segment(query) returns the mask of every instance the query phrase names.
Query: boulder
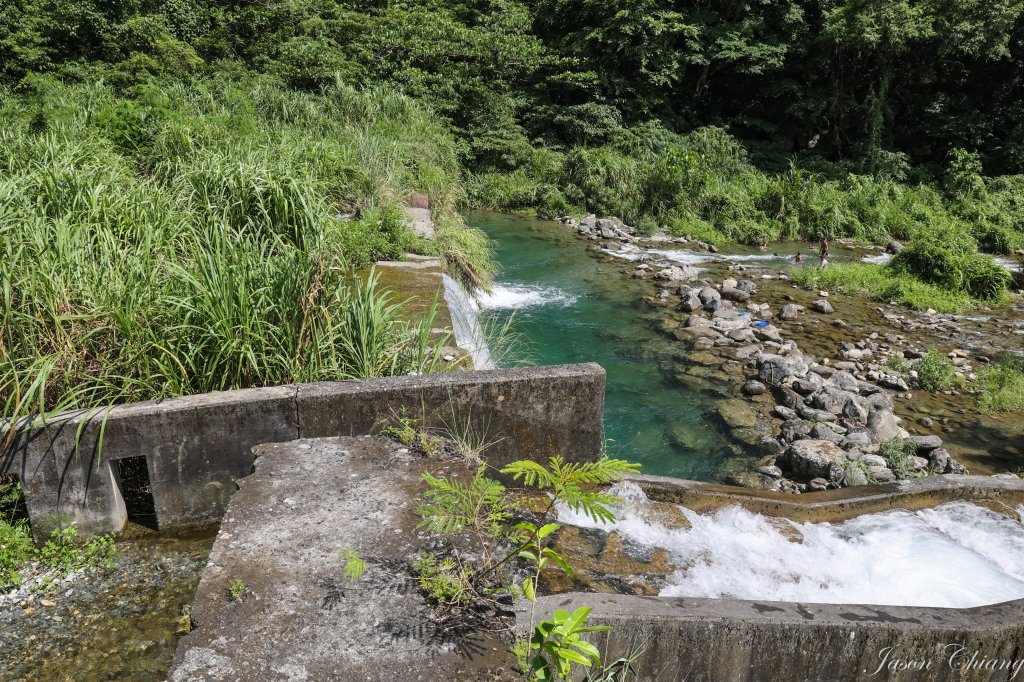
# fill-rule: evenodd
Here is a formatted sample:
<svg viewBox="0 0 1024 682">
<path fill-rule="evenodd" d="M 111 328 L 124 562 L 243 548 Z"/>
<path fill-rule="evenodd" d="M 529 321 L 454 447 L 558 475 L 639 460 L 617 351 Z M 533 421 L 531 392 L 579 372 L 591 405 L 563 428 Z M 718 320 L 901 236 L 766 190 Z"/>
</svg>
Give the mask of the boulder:
<svg viewBox="0 0 1024 682">
<path fill-rule="evenodd" d="M 884 409 L 875 409 L 868 416 L 866 424 L 868 430 L 875 442 L 884 443 L 901 436 L 905 433 L 899 426 L 894 415 L 890 410 Z"/>
<path fill-rule="evenodd" d="M 796 412 L 791 408 L 781 405 L 776 405 L 772 411 L 774 415 L 784 420 L 797 420 L 798 418 Z"/>
<path fill-rule="evenodd" d="M 877 455 L 867 454 L 862 456 L 861 460 L 867 467 L 887 467 L 888 465 L 885 459 Z"/>
<path fill-rule="evenodd" d="M 865 424 L 869 416 L 869 411 L 866 405 L 856 397 L 849 397 L 843 404 L 840 413 L 844 417 L 849 420 L 861 424 Z"/>
<path fill-rule="evenodd" d="M 749 396 L 755 396 L 765 394 L 768 389 L 763 383 L 755 380 L 750 380 L 745 383 L 742 388 L 743 393 Z"/>
<path fill-rule="evenodd" d="M 783 474 L 782 470 L 778 466 L 771 465 L 759 467 L 757 471 L 762 474 L 771 478 L 776 479 L 780 479 Z"/>
<path fill-rule="evenodd" d="M 723 287 L 721 293 L 722 297 L 735 302 L 746 303 L 750 298 L 750 294 L 735 288 L 727 287 Z"/>
<path fill-rule="evenodd" d="M 947 450 L 941 448 L 937 448 L 928 453 L 929 465 L 929 469 L 933 472 L 940 473 L 945 473 L 949 462 L 951 458 Z"/>
<path fill-rule="evenodd" d="M 894 482 L 896 479 L 894 472 L 885 466 L 869 466 L 868 470 L 868 474 L 870 478 L 879 483 L 885 483 Z"/>
<path fill-rule="evenodd" d="M 750 280 L 740 280 L 736 285 L 737 289 L 744 292 L 748 294 L 754 294 L 757 288 L 757 284 Z"/>
<path fill-rule="evenodd" d="M 802 439 L 808 438 L 811 430 L 811 426 L 810 422 L 796 418 L 788 420 L 781 426 L 780 437 L 789 443 L 794 443 Z"/>
<path fill-rule="evenodd" d="M 831 314 L 835 312 L 833 306 L 826 300 L 820 299 L 815 301 L 811 304 L 811 308 L 815 311 L 822 314 Z"/>
<path fill-rule="evenodd" d="M 681 309 L 686 312 L 693 312 L 701 309 L 703 305 L 696 293 L 690 292 L 683 296 L 680 306 Z"/>
<path fill-rule="evenodd" d="M 800 480 L 807 481 L 818 478 L 834 481 L 841 480 L 844 466 L 847 460 L 844 451 L 833 443 L 823 440 L 800 440 L 791 444 L 786 452 L 786 459 L 789 470 Z"/>
<path fill-rule="evenodd" d="M 730 427 L 734 428 L 739 427 L 754 427 L 757 423 L 757 415 L 747 402 L 739 399 L 733 399 L 724 401 L 718 405 L 718 412 L 723 421 Z"/>
<path fill-rule="evenodd" d="M 904 247 L 904 245 L 898 241 L 892 240 L 887 244 L 886 249 L 886 253 L 893 254 L 899 253 Z"/>
<path fill-rule="evenodd" d="M 779 316 L 781 320 L 794 320 L 798 318 L 800 314 L 804 309 L 802 306 L 795 304 L 787 304 L 782 307 Z"/>
<path fill-rule="evenodd" d="M 934 435 L 925 435 L 921 436 L 913 436 L 906 440 L 916 445 L 918 454 L 926 455 L 931 452 L 941 447 L 943 443 L 942 439 L 938 436 Z"/>
<path fill-rule="evenodd" d="M 814 425 L 811 430 L 810 435 L 812 439 L 825 440 L 838 445 L 842 442 L 843 437 L 827 426 L 819 423 Z"/>
<path fill-rule="evenodd" d="M 721 295 L 719 291 L 711 287 L 706 287 L 700 288 L 698 295 L 702 303 L 706 306 L 711 302 L 721 300 Z"/>
<path fill-rule="evenodd" d="M 726 477 L 725 482 L 731 485 L 741 486 L 747 488 L 770 491 L 780 491 L 780 482 L 776 479 L 763 474 L 759 472 L 735 472 Z"/>
<path fill-rule="evenodd" d="M 674 265 L 657 272 L 654 277 L 660 280 L 666 280 L 674 282 L 691 282 L 697 280 L 699 276 L 699 271 L 691 266 L 680 266 Z"/>
</svg>

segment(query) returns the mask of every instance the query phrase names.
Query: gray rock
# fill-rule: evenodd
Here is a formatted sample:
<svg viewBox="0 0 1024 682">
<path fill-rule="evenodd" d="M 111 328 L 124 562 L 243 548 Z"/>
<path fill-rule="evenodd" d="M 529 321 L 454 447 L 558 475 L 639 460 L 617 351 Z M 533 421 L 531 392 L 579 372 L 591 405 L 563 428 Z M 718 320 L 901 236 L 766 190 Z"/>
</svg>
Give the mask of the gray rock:
<svg viewBox="0 0 1024 682">
<path fill-rule="evenodd" d="M 906 440 L 916 445 L 918 454 L 926 454 L 935 450 L 941 447 L 943 443 L 942 439 L 938 436 L 934 435 L 925 435 L 921 436 L 913 436 Z"/>
<path fill-rule="evenodd" d="M 831 314 L 835 311 L 833 307 L 826 299 L 820 299 L 815 301 L 811 304 L 811 308 L 815 311 L 824 314 Z"/>
<path fill-rule="evenodd" d="M 818 374 L 808 373 L 805 377 L 794 381 L 792 385 L 793 390 L 804 396 L 809 396 L 819 390 L 823 385 L 823 380 Z"/>
<path fill-rule="evenodd" d="M 888 467 L 887 463 L 885 459 L 878 455 L 866 454 L 861 457 L 862 462 L 869 467 Z"/>
<path fill-rule="evenodd" d="M 796 409 L 798 413 L 803 419 L 816 422 L 833 422 L 837 420 L 837 416 L 829 411 L 819 410 L 807 406 L 803 406 Z"/>
<path fill-rule="evenodd" d="M 797 420 L 797 413 L 792 409 L 783 405 L 776 405 L 772 411 L 776 416 L 785 420 Z"/>
<path fill-rule="evenodd" d="M 888 468 L 884 466 L 870 466 L 868 469 L 868 475 L 873 479 L 879 483 L 885 483 L 894 482 L 896 479 L 896 475 Z"/>
<path fill-rule="evenodd" d="M 781 385 L 784 380 L 789 376 L 789 368 L 785 358 L 778 355 L 765 354 L 759 359 L 758 374 L 758 378 L 767 385 Z"/>
<path fill-rule="evenodd" d="M 771 465 L 769 466 L 765 466 L 759 467 L 757 471 L 762 474 L 769 477 L 774 479 L 778 479 L 782 478 L 783 472 L 778 466 Z"/>
<path fill-rule="evenodd" d="M 690 266 L 680 266 L 674 265 L 657 272 L 654 277 L 660 280 L 666 280 L 674 282 L 691 282 L 697 280 L 699 276 L 699 270 Z"/>
<path fill-rule="evenodd" d="M 680 307 L 683 311 L 692 312 L 702 309 L 703 305 L 696 293 L 691 292 L 683 296 Z"/>
<path fill-rule="evenodd" d="M 779 316 L 781 320 L 794 320 L 798 318 L 800 314 L 804 309 L 802 306 L 795 304 L 787 304 L 782 307 Z"/>
<path fill-rule="evenodd" d="M 723 298 L 736 302 L 745 303 L 750 299 L 750 294 L 735 288 L 723 287 L 721 294 Z"/>
<path fill-rule="evenodd" d="M 780 437 L 789 443 L 793 443 L 802 439 L 810 437 L 811 425 L 809 422 L 799 419 L 792 419 L 787 421 L 781 426 Z"/>
<path fill-rule="evenodd" d="M 823 424 L 816 424 L 811 428 L 810 436 L 814 439 L 825 440 L 838 445 L 842 442 L 843 437 L 827 426 Z"/>
<path fill-rule="evenodd" d="M 941 448 L 937 448 L 928 453 L 929 465 L 930 470 L 937 473 L 945 473 L 949 462 L 951 458 L 947 450 Z"/>
<path fill-rule="evenodd" d="M 752 294 L 756 292 L 757 287 L 756 283 L 750 280 L 741 280 L 736 284 L 736 288 L 748 294 Z"/>
<path fill-rule="evenodd" d="M 753 343 L 755 339 L 754 333 L 748 328 L 742 328 L 738 329 L 729 330 L 726 335 L 732 340 L 743 343 Z"/>
<path fill-rule="evenodd" d="M 765 394 L 768 389 L 764 384 L 758 381 L 752 380 L 747 382 L 742 386 L 743 393 L 749 396 L 753 396 Z"/>
<path fill-rule="evenodd" d="M 847 460 L 844 451 L 831 442 L 823 440 L 801 440 L 791 444 L 786 452 L 786 458 L 788 469 L 800 480 L 809 481 L 816 478 L 821 478 L 831 481 L 841 481 L 843 468 Z"/>
<path fill-rule="evenodd" d="M 869 411 L 867 406 L 860 400 L 855 397 L 850 397 L 844 402 L 840 413 L 847 419 L 860 424 L 864 424 L 868 421 Z"/>
<path fill-rule="evenodd" d="M 878 384 L 883 387 L 898 391 L 905 391 L 909 390 L 909 387 L 903 378 L 895 375 L 882 375 L 877 380 Z"/>
<path fill-rule="evenodd" d="M 897 241 L 893 240 L 887 244 L 886 249 L 886 253 L 895 254 L 899 252 L 904 248 L 903 244 Z"/>
<path fill-rule="evenodd" d="M 704 287 L 699 291 L 698 295 L 701 301 L 705 306 L 714 301 L 721 301 L 721 294 L 715 289 L 711 287 Z"/>
<path fill-rule="evenodd" d="M 780 490 L 780 483 L 778 480 L 758 472 L 737 472 L 726 477 L 725 482 L 729 484 L 753 489 L 771 491 L 776 491 Z"/>
<path fill-rule="evenodd" d="M 845 449 L 858 448 L 871 444 L 872 440 L 870 434 L 864 431 L 855 431 L 857 432 L 848 433 L 841 443 L 841 447 Z"/>
<path fill-rule="evenodd" d="M 757 339 L 761 341 L 772 342 L 782 344 L 784 340 L 777 328 L 772 325 L 767 325 L 765 326 L 752 328 Z"/>
<path fill-rule="evenodd" d="M 869 414 L 866 424 L 867 428 L 875 442 L 884 443 L 903 435 L 903 431 L 899 426 L 892 412 L 886 409 L 876 409 Z"/>
<path fill-rule="evenodd" d="M 757 415 L 747 402 L 739 399 L 734 399 L 721 402 L 718 406 L 718 412 L 723 421 L 730 427 L 754 427 L 757 423 Z"/>
</svg>

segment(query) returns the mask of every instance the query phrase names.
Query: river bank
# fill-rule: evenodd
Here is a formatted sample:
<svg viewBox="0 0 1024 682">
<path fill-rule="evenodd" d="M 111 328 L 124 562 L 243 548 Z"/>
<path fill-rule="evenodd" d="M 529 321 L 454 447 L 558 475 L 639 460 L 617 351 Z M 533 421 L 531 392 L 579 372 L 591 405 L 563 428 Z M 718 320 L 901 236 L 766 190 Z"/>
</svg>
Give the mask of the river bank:
<svg viewBox="0 0 1024 682">
<path fill-rule="evenodd" d="M 715 252 L 706 245 L 661 239 L 640 240 L 605 223 L 582 236 L 591 242 L 591 249 L 581 248 L 578 231 L 565 225 L 483 215 L 470 218 L 498 241 L 498 260 L 506 269 L 496 286 L 535 292 L 541 300 L 520 302 L 514 327 L 542 347 L 539 361 L 585 353 L 583 337 L 591 342 L 590 350 L 609 371 L 607 427 L 613 445 L 643 462 L 646 472 L 721 481 L 757 470 L 759 457 L 750 455 L 755 432 L 735 432 L 738 427 L 777 437 L 782 424 L 772 417 L 768 397 L 742 393 L 751 370 L 723 353 L 742 343 L 732 340 L 703 348 L 682 329 L 693 312 L 680 310 L 679 280 L 659 279 L 657 273 L 672 268 L 697 270 L 692 286 L 713 284 L 720 293 L 724 280 L 748 280 L 757 284 L 753 302 L 766 304 L 782 336 L 805 354 L 833 366 L 860 356 L 860 365 L 842 365 L 840 369 L 890 395 L 894 414 L 909 436 L 939 435 L 947 452 L 974 473 L 993 474 L 1015 471 L 1024 464 L 1018 444 L 1024 441 L 1024 430 L 1013 415 L 979 415 L 975 396 L 964 390 L 934 394 L 909 388 L 908 377 L 881 368 L 888 357 L 904 351 L 909 358 L 933 346 L 953 355 L 957 371 L 968 377 L 999 352 L 1020 348 L 1022 303 L 1018 297 L 1004 309 L 974 311 L 965 315 L 930 315 L 852 295 L 795 288 L 786 274 L 792 262 L 787 252 L 807 247 L 795 244 L 767 253 L 748 248 L 735 253 Z M 852 246 L 833 249 L 840 261 L 876 257 L 879 251 Z M 789 320 L 777 319 L 784 305 L 802 306 Z M 510 312 L 485 306 L 485 314 L 506 320 Z M 815 302 L 824 299 L 835 313 L 815 312 Z M 559 293 L 570 292 L 577 301 L 557 304 Z M 754 426 L 737 426 L 750 420 L 747 408 L 757 415 Z M 709 433 L 718 449 L 710 453 L 707 445 Z M 719 408 L 722 403 L 733 425 L 726 423 Z"/>
</svg>

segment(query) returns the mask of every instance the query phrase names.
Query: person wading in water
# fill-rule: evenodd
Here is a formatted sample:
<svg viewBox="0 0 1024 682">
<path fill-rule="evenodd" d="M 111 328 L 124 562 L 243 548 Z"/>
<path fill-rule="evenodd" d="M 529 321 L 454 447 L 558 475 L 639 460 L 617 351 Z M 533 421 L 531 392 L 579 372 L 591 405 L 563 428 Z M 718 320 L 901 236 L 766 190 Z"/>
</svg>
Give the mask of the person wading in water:
<svg viewBox="0 0 1024 682">
<path fill-rule="evenodd" d="M 822 238 L 820 245 L 819 258 L 820 256 L 820 266 L 823 268 L 828 265 L 829 247 L 827 238 Z"/>
</svg>

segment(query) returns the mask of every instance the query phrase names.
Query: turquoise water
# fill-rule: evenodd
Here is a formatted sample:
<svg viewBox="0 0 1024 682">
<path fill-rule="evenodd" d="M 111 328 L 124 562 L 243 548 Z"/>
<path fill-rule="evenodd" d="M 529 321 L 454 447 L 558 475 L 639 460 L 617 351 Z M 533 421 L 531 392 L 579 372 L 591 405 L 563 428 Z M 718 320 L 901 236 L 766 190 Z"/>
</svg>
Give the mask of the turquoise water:
<svg viewBox="0 0 1024 682">
<path fill-rule="evenodd" d="M 548 365 L 594 361 L 607 370 L 605 429 L 609 452 L 642 463 L 644 473 L 708 480 L 720 478 L 726 460 L 732 453 L 715 414 L 715 396 L 676 376 L 685 369 L 686 351 L 682 344 L 656 331 L 658 312 L 643 305 L 644 285 L 623 275 L 615 266 L 594 256 L 570 228 L 522 217 L 489 214 L 471 214 L 469 223 L 484 230 L 495 242 L 497 259 L 501 267 L 493 294 L 482 301 L 482 319 L 493 328 L 510 319 L 511 328 L 523 341 L 510 358 L 498 358 L 501 365 L 527 359 L 533 364 Z"/>
</svg>

